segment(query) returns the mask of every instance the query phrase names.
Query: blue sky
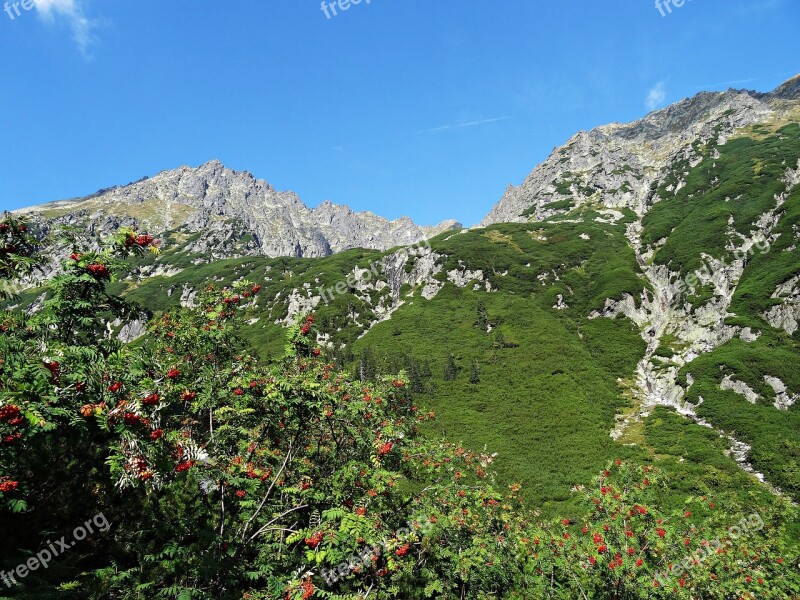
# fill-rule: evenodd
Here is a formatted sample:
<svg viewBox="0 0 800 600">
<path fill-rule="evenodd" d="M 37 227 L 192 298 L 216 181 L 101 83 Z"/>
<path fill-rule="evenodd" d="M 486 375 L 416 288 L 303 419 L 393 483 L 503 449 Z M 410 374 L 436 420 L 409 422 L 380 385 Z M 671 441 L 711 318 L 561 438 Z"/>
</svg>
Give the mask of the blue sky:
<svg viewBox="0 0 800 600">
<path fill-rule="evenodd" d="M 469 225 L 481 220 L 509 184 L 517 184 L 557 146 L 579 130 L 614 121 L 626 122 L 701 90 L 743 87 L 767 91 L 800 71 L 800 4 L 795 0 L 690 0 L 663 17 L 651 0 L 533 2 L 529 0 L 365 0 L 328 19 L 316 0 L 30 0 L 32 9 L 0 14 L 0 208 L 14 208 L 52 200 L 80 196 L 185 164 L 195 166 L 215 157 L 233 169 L 250 171 L 280 189 L 293 189 L 312 207 L 326 199 L 393 218 L 406 214 L 422 224 L 455 218 Z"/>
</svg>

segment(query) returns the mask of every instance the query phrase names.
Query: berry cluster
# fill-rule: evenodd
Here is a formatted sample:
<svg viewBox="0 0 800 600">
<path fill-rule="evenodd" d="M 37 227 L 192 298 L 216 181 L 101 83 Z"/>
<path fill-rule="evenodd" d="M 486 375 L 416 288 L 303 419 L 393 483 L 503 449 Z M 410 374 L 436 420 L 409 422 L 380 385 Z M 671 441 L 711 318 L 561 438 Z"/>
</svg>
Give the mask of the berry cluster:
<svg viewBox="0 0 800 600">
<path fill-rule="evenodd" d="M 312 327 L 315 320 L 315 315 L 309 315 L 306 319 L 301 329 L 302 336 L 308 335 Z"/>
<path fill-rule="evenodd" d="M 321 532 L 316 532 L 310 537 L 305 538 L 305 544 L 312 549 L 316 549 L 324 539 L 324 534 Z"/>
<path fill-rule="evenodd" d="M 51 380 L 53 384 L 58 384 L 60 379 L 60 366 L 59 362 L 55 361 L 48 361 L 44 363 L 45 368 L 50 371 L 51 375 Z"/>
<path fill-rule="evenodd" d="M 0 423 L 6 425 L 10 430 L 6 429 L 6 431 L 0 438 L 0 444 L 9 444 L 21 439 L 21 434 L 20 429 L 24 423 L 24 420 L 21 409 L 15 405 L 8 404 L 0 408 Z"/>
<path fill-rule="evenodd" d="M 102 402 L 98 404 L 87 404 L 83 405 L 80 409 L 80 414 L 85 417 L 88 418 L 92 416 L 99 416 L 107 407 L 107 402 Z"/>
<path fill-rule="evenodd" d="M 183 472 L 187 471 L 193 467 L 194 465 L 194 461 L 185 461 L 180 463 L 175 467 L 175 471 L 178 472 Z"/>
<path fill-rule="evenodd" d="M 13 481 L 7 477 L 0 477 L 0 493 L 7 493 L 16 490 L 19 484 L 17 481 Z"/>
<path fill-rule="evenodd" d="M 91 263 L 85 268 L 95 279 L 100 280 L 106 280 L 110 279 L 110 272 L 107 266 L 103 264 L 99 263 Z"/>
<path fill-rule="evenodd" d="M 128 248 L 139 247 L 144 249 L 156 244 L 156 240 L 153 236 L 144 234 L 140 235 L 136 235 L 135 233 L 130 233 L 125 239 L 124 245 Z"/>
<path fill-rule="evenodd" d="M 4 422 L 10 426 L 15 426 L 22 422 L 21 413 L 21 409 L 14 405 L 4 405 L 0 410 L 0 422 Z"/>
</svg>

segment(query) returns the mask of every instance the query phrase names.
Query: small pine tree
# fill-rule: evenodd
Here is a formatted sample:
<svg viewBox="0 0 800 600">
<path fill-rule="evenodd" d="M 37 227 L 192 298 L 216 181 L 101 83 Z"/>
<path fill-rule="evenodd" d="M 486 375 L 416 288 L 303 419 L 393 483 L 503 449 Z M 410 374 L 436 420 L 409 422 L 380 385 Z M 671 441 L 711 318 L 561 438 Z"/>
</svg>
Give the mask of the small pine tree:
<svg viewBox="0 0 800 600">
<path fill-rule="evenodd" d="M 453 381 L 457 379 L 458 370 L 453 356 L 449 354 L 443 377 L 445 381 Z"/>
<path fill-rule="evenodd" d="M 473 361 L 471 374 L 470 379 L 470 383 L 474 385 L 480 383 L 480 377 L 478 361 Z"/>
<path fill-rule="evenodd" d="M 409 374 L 410 386 L 412 393 L 425 393 L 425 386 L 419 364 L 413 360 L 410 363 Z"/>
<path fill-rule="evenodd" d="M 430 379 L 433 375 L 430 362 L 426 360 L 421 363 L 420 368 L 420 374 L 421 378 L 426 379 Z"/>
<path fill-rule="evenodd" d="M 485 305 L 483 302 L 479 302 L 477 309 L 477 316 L 476 327 L 485 332 L 488 331 L 488 317 Z"/>
<path fill-rule="evenodd" d="M 373 353 L 371 347 L 367 347 L 362 351 L 358 367 L 358 378 L 363 381 L 373 380 L 378 374 L 376 361 Z"/>
</svg>

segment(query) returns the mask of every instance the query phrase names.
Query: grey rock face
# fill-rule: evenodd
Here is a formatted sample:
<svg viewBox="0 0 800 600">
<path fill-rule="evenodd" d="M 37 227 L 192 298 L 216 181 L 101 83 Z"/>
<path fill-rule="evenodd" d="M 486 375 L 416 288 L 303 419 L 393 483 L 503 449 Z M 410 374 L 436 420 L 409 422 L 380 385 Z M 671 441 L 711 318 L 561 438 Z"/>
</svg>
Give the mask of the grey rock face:
<svg viewBox="0 0 800 600">
<path fill-rule="evenodd" d="M 259 180 L 249 173 L 229 170 L 215 159 L 197 168 L 181 167 L 125 186 L 108 189 L 82 199 L 55 202 L 19 211 L 30 214 L 45 225 L 64 224 L 85 226 L 90 234 L 109 234 L 121 226 L 135 226 L 154 234 L 180 229 L 193 236 L 186 249 L 210 259 L 252 255 L 310 257 L 320 257 L 354 247 L 384 250 L 397 246 L 415 243 L 434 233 L 461 226 L 455 222 L 446 222 L 435 227 L 422 229 L 406 217 L 391 221 L 368 212 L 357 213 L 344 206 L 326 202 L 311 210 L 292 192 L 277 191 L 264 180 Z"/>
<path fill-rule="evenodd" d="M 800 275 L 780 285 L 773 294 L 772 298 L 779 299 L 781 303 L 769 309 L 764 315 L 767 321 L 775 328 L 785 330 L 789 335 L 793 335 L 798 328 L 798 322 L 800 322 Z"/>
<path fill-rule="evenodd" d="M 779 410 L 786 411 L 790 409 L 796 402 L 800 398 L 800 394 L 794 395 L 790 394 L 785 385 L 780 379 L 772 376 L 765 376 L 764 378 L 766 382 L 773 390 L 775 394 L 775 399 L 774 406 Z"/>
<path fill-rule="evenodd" d="M 611 124 L 577 134 L 535 169 L 519 187 L 509 186 L 504 196 L 479 225 L 486 226 L 501 222 L 524 222 L 531 218 L 539 220 L 588 204 L 607 209 L 629 208 L 641 216 L 659 199 L 651 193 L 652 186 L 662 180 L 670 166 L 687 159 L 691 165 L 698 157 L 692 144 L 714 140 L 722 144 L 741 127 L 777 118 L 798 106 L 796 102 L 800 97 L 800 75 L 767 94 L 743 90 L 730 90 L 719 93 L 704 92 L 652 113 L 640 120 L 629 124 Z"/>
<path fill-rule="evenodd" d="M 777 98 L 789 100 L 795 100 L 800 99 L 800 75 L 797 75 L 784 83 L 773 91 L 771 95 Z"/>
</svg>

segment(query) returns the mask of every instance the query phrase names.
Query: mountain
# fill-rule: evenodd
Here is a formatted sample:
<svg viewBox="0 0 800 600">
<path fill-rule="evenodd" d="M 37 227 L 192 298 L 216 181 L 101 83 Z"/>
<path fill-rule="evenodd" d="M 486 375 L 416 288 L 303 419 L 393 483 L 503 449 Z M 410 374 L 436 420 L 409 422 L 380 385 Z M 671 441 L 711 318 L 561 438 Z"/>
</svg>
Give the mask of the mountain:
<svg viewBox="0 0 800 600">
<path fill-rule="evenodd" d="M 218 161 L 214 160 L 196 168 L 186 167 L 164 172 L 128 185 L 101 190 L 90 196 L 74 200 L 53 202 L 17 212 L 31 215 L 46 229 L 58 224 L 86 227 L 93 234 L 107 234 L 122 226 L 136 226 L 157 235 L 170 231 L 179 231 L 190 240 L 184 248 L 202 259 L 252 255 L 310 257 L 326 256 L 353 247 L 384 249 L 417 242 L 429 235 L 460 226 L 456 221 L 447 221 L 434 227 L 419 227 L 406 217 L 390 221 L 369 212 L 355 213 L 347 207 L 326 201 L 314 209 L 309 209 L 295 193 L 278 191 L 263 180 L 259 180 L 249 173 L 227 169 Z"/>
<path fill-rule="evenodd" d="M 263 287 L 244 307 L 248 325 L 244 333 L 265 357 L 280 357 L 286 325 L 305 312 L 316 312 L 330 360 L 368 379 L 405 368 L 420 406 L 439 414 L 427 432 L 498 452 L 497 470 L 506 482 L 522 481 L 529 499 L 546 511 L 570 502 L 574 482 L 589 482 L 598 465 L 618 457 L 659 463 L 681 494 L 781 494 L 800 501 L 800 211 L 800 77 L 768 93 L 737 91 L 699 94 L 628 125 L 610 125 L 577 135 L 534 170 L 519 188 L 512 188 L 478 228 L 437 232 L 428 245 L 386 249 L 367 218 L 327 204 L 308 211 L 296 199 L 212 163 L 196 178 L 188 168 L 86 199 L 85 213 L 52 205 L 38 209 L 45 218 L 83 219 L 103 229 L 125 221 L 111 213 L 142 208 L 155 197 L 160 211 L 136 218 L 162 219 L 164 253 L 132 262 L 130 273 L 113 288 L 155 312 L 195 301 L 196 293 L 211 282 L 225 286 L 243 277 Z M 202 231 L 201 223 L 225 232 L 224 219 L 235 221 L 242 235 L 235 258 L 213 260 L 225 246 Z M 297 253 L 298 227 L 286 227 L 287 214 L 302 214 L 333 250 L 301 242 Z M 277 221 L 279 230 L 271 237 L 262 232 Z M 349 242 L 379 249 L 346 248 Z M 135 325 L 124 333 L 135 338 Z"/>
<path fill-rule="evenodd" d="M 710 141 L 724 144 L 726 139 L 744 127 L 758 123 L 777 124 L 796 120 L 800 93 L 800 74 L 767 94 L 744 90 L 730 90 L 720 93 L 702 93 L 650 114 L 643 119 L 629 124 L 612 124 L 576 134 L 563 146 L 557 149 L 525 179 L 520 187 L 509 187 L 502 199 L 481 222 L 482 226 L 503 222 L 525 222 L 531 217 L 539 219 L 566 212 L 574 207 L 593 206 L 609 209 L 627 208 L 643 215 L 657 199 L 650 193 L 652 188 L 669 177 L 675 164 L 700 160 L 702 146 Z"/>
<path fill-rule="evenodd" d="M 800 76 L 796 76 L 769 93 L 740 90 L 699 94 L 629 124 L 613 124 L 577 134 L 539 166 L 517 188 L 511 187 L 482 223 L 483 227 L 502 222 L 535 223 L 621 223 L 643 290 L 609 295 L 602 307 L 585 314 L 589 319 L 624 318 L 638 329 L 646 348 L 625 388 L 634 405 L 620 415 L 611 435 L 624 442 L 641 442 L 643 422 L 661 405 L 717 432 L 731 444 L 731 452 L 745 468 L 788 492 L 798 495 L 800 377 L 797 370 L 800 311 L 800 264 L 797 251 L 800 229 Z M 604 276 L 627 279 L 630 273 L 607 271 Z M 567 305 L 576 294 L 569 288 L 563 296 Z"/>
</svg>

